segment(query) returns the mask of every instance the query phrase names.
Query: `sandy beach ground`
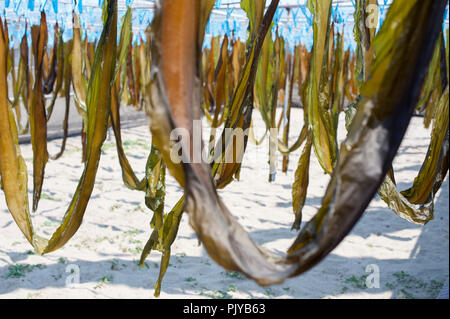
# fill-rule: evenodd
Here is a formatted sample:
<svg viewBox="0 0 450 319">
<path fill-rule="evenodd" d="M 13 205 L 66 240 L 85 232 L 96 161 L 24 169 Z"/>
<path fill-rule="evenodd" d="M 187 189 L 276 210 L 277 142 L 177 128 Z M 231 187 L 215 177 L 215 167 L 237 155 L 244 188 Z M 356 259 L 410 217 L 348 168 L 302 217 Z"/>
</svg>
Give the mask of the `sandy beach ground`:
<svg viewBox="0 0 450 319">
<path fill-rule="evenodd" d="M 449 188 L 448 176 L 436 198 L 435 219 L 424 226 L 417 226 L 397 217 L 377 195 L 354 229 L 326 259 L 309 271 L 280 285 L 261 287 L 237 273 L 227 272 L 212 261 L 198 241 L 188 222 L 188 216 L 184 215 L 173 249 L 169 267 L 163 281 L 160 298 L 435 298 L 449 275 Z M 137 264 L 142 250 L 151 232 L 149 224 L 152 214 L 145 206 L 143 193 L 127 189 L 123 184 L 113 136 L 111 130 L 104 146 L 94 190 L 81 227 L 76 235 L 62 249 L 45 256 L 35 255 L 6 208 L 4 196 L 0 191 L 0 298 L 154 298 L 154 285 L 159 274 L 160 252 L 152 252 L 141 270 Z M 300 149 L 291 155 L 287 174 L 281 173 L 281 157 L 278 153 L 278 172 L 275 182 L 268 184 L 268 149 L 267 140 L 261 146 L 249 145 L 243 164 L 240 181 L 235 181 L 219 193 L 230 210 L 258 244 L 278 253 L 284 253 L 296 236 L 291 227 L 293 221 L 291 189 Z M 33 214 L 33 222 L 38 234 L 49 237 L 59 224 L 73 195 L 82 172 L 80 137 L 75 136 L 68 139 L 66 152 L 62 158 L 48 163 L 39 210 Z M 394 164 L 399 190 L 408 188 L 419 170 L 429 144 L 430 130 L 423 129 L 422 118 L 414 117 Z M 151 140 L 148 125 L 123 129 L 123 141 L 129 160 L 139 177 L 143 177 Z M 304 210 L 304 220 L 309 220 L 319 208 L 329 177 L 323 173 L 313 154 L 308 196 Z M 167 181 L 166 211 L 170 210 L 182 194 L 182 190 L 170 176 Z M 29 196 L 32 197 L 32 152 L 30 144 L 22 144 L 22 153 L 29 169 Z M 295 141 L 302 124 L 302 110 L 294 109 L 291 140 Z M 365 281 L 375 270 L 379 269 L 379 287 L 368 288 Z M 72 274 L 79 272 L 80 284 L 69 288 L 66 283 Z M 49 141 L 49 154 L 57 153 L 62 140 Z M 256 134 L 261 137 L 263 124 L 256 114 L 255 119 Z M 341 141 L 345 136 L 345 128 L 341 117 L 339 135 Z"/>
</svg>

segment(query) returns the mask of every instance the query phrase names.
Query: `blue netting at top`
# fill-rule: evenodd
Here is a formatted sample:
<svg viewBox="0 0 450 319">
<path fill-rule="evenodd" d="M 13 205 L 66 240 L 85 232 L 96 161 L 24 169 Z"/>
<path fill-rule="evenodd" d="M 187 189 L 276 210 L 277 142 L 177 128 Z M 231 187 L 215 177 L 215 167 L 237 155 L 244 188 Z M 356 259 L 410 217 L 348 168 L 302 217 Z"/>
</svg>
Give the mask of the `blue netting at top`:
<svg viewBox="0 0 450 319">
<path fill-rule="evenodd" d="M 8 21 L 10 37 L 10 45 L 17 47 L 25 31 L 25 25 L 39 24 L 40 16 L 40 11 L 45 11 L 49 28 L 49 46 L 52 46 L 53 38 L 53 26 L 56 22 L 63 31 L 63 37 L 65 41 L 72 38 L 72 10 L 79 14 L 81 27 L 85 31 L 83 37 L 87 36 L 90 41 L 98 39 L 102 31 L 101 8 L 104 0 L 0 0 L 0 15 Z M 306 5 L 306 0 L 281 0 L 274 19 L 275 23 L 273 34 L 277 31 L 284 37 L 291 48 L 300 43 L 310 48 L 313 40 L 312 23 L 312 16 Z M 217 0 L 206 30 L 205 46 L 208 46 L 211 37 L 225 34 L 239 38 L 246 41 L 248 22 L 245 12 L 239 7 L 240 0 Z M 128 5 L 133 9 L 133 40 L 137 41 L 141 39 L 145 40 L 144 32 L 153 18 L 154 0 L 118 0 L 119 14 L 119 20 L 125 13 Z M 333 20 L 337 31 L 343 34 L 346 47 L 355 47 L 353 28 L 354 0 L 333 0 L 332 13 Z M 378 0 L 379 7 L 378 22 L 379 27 L 384 20 L 389 6 L 392 0 Z M 448 6 L 444 23 L 448 28 Z"/>
</svg>

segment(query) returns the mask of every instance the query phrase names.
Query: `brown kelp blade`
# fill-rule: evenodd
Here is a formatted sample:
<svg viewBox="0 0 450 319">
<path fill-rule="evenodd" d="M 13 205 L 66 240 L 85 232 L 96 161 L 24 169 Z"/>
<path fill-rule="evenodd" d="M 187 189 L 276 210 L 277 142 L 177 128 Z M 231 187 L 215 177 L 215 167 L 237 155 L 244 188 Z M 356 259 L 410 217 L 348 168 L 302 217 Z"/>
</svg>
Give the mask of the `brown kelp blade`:
<svg viewBox="0 0 450 319">
<path fill-rule="evenodd" d="M 115 68 L 117 29 L 117 0 L 110 0 L 105 4 L 107 8 L 107 19 L 97 47 L 86 99 L 88 120 L 87 135 L 87 158 L 83 172 L 76 191 L 63 219 L 61 226 L 57 229 L 43 251 L 45 253 L 53 251 L 61 247 L 73 236 L 80 226 L 90 197 L 94 186 L 95 178 L 99 163 L 101 152 L 101 147 L 106 137 L 106 133 L 110 109 L 111 97 L 111 86 Z"/>
<path fill-rule="evenodd" d="M 33 53 L 35 56 L 35 83 L 32 94 L 32 100 L 29 112 L 31 141 L 33 152 L 33 211 L 37 210 L 45 174 L 45 168 L 48 160 L 47 143 L 47 120 L 45 107 L 43 86 L 44 76 L 43 62 L 47 41 L 47 25 L 44 11 L 42 12 L 40 26 L 32 26 Z"/>
<path fill-rule="evenodd" d="M 271 256 L 254 243 L 217 196 L 208 165 L 182 163 L 184 173 L 176 176 L 185 188 L 186 202 L 185 208 L 190 217 L 190 223 L 212 258 L 226 269 L 239 271 L 263 285 L 278 283 L 289 277 L 304 272 L 316 264 L 341 242 L 358 220 L 376 193 L 384 178 L 405 134 L 420 93 L 420 88 L 433 51 L 433 47 L 438 35 L 445 9 L 446 1 L 395 0 L 389 10 L 386 20 L 375 41 L 376 59 L 372 66 L 371 76 L 361 89 L 362 98 L 348 136 L 343 144 L 321 207 L 316 215 L 305 226 L 290 248 L 286 257 Z M 198 53 L 193 50 L 190 43 L 195 35 L 196 18 L 191 9 L 196 7 L 189 1 L 166 1 L 162 8 L 162 23 L 157 31 L 161 31 L 161 39 L 155 38 L 156 42 L 161 41 L 165 61 L 161 66 L 165 80 L 152 95 L 165 94 L 152 101 L 164 103 L 167 130 L 154 132 L 167 135 L 178 125 L 189 130 L 192 111 L 201 105 L 194 102 L 199 93 L 186 89 L 188 84 L 196 83 L 196 57 Z M 178 42 L 178 53 L 169 54 L 166 46 L 182 31 L 186 42 Z M 190 17 L 172 25 L 173 9 L 182 17 L 185 3 L 189 6 Z M 177 71 L 183 80 L 179 81 L 172 77 Z M 163 158 L 167 162 L 171 159 L 163 152 Z M 182 164 L 178 165 L 173 171 L 178 172 Z M 271 5 L 277 6 L 278 1 L 272 1 Z M 160 9 L 157 5 L 156 18 Z"/>
<path fill-rule="evenodd" d="M 72 77 L 71 73 L 72 69 L 70 63 L 69 64 L 70 58 L 70 53 L 72 50 L 73 41 L 71 40 L 64 44 L 63 49 L 65 58 L 63 58 L 64 63 L 63 64 L 62 77 L 63 75 L 63 83 L 62 92 L 64 93 L 65 103 L 65 113 L 63 123 L 63 139 L 60 150 L 59 152 L 51 157 L 52 160 L 56 160 L 60 158 L 63 154 L 65 150 L 68 135 L 69 123 L 69 116 L 71 99 L 70 90 L 72 83 Z M 49 118 L 47 116 L 47 121 Z"/>
<path fill-rule="evenodd" d="M 73 44 L 71 61 L 72 69 L 72 77 L 73 81 L 74 97 L 78 107 L 79 112 L 81 113 L 86 110 L 86 93 L 87 89 L 86 85 L 86 81 L 83 75 L 83 57 L 81 43 L 81 32 L 80 27 L 79 18 L 75 12 L 73 12 Z"/>
<path fill-rule="evenodd" d="M 65 105 L 65 113 L 63 123 L 63 139 L 60 150 L 58 153 L 51 157 L 52 160 L 56 160 L 60 158 L 63 154 L 65 150 L 68 135 L 69 123 L 70 103 L 71 99 L 70 94 L 70 87 L 72 82 L 71 73 L 71 67 L 69 67 L 69 63 L 65 63 L 63 72 L 64 74 L 64 83 Z M 66 44 L 70 47 L 71 43 Z"/>
<path fill-rule="evenodd" d="M 214 151 L 221 150 L 218 156 L 214 153 L 213 158 L 214 162 L 211 171 L 217 188 L 223 188 L 239 176 L 242 159 L 247 146 L 248 140 L 247 135 L 242 139 L 238 139 L 235 144 L 233 138 L 228 137 L 233 134 L 227 134 L 227 129 L 238 130 L 237 132 L 245 132 L 250 128 L 253 109 L 255 79 L 258 68 L 258 61 L 266 38 L 265 35 L 271 24 L 267 18 L 260 21 L 263 23 L 257 24 L 256 22 L 250 23 L 250 33 L 257 36 L 253 36 L 249 39 L 248 48 L 245 65 L 242 70 L 240 78 L 228 107 L 227 117 L 225 123 L 225 130 L 223 130 Z M 252 6 L 245 5 L 246 1 L 242 1 L 241 5 L 251 20 L 259 16 L 263 16 L 263 11 L 264 7 L 259 4 L 252 8 L 262 11 L 255 14 L 251 12 Z M 273 149 L 276 150 L 276 140 L 274 139 L 274 145 Z M 259 28 L 257 33 L 252 27 Z M 226 158 L 236 159 L 230 161 Z"/>
<path fill-rule="evenodd" d="M 47 122 L 51 117 L 56 101 L 56 100 L 62 89 L 65 76 L 66 65 L 68 64 L 69 56 L 70 51 L 66 50 L 67 46 L 71 47 L 71 41 L 65 44 L 62 37 L 62 32 L 59 32 L 57 35 L 55 42 L 54 52 L 56 62 L 52 62 L 52 64 L 55 63 L 55 79 L 53 84 L 50 83 L 45 85 L 50 85 L 54 86 L 52 90 L 53 92 L 50 104 L 47 108 Z M 58 32 L 56 29 L 55 32 Z"/>
<path fill-rule="evenodd" d="M 25 33 L 20 45 L 20 50 L 21 62 L 23 62 L 24 68 L 24 79 L 25 83 L 22 92 L 22 99 L 27 113 L 29 112 L 29 108 L 32 85 L 33 79 L 30 73 L 29 60 L 29 49 L 26 35 Z M 27 31 L 28 26 L 26 23 L 25 27 L 25 31 Z"/>
<path fill-rule="evenodd" d="M 128 86 L 128 90 L 131 96 L 131 104 L 135 105 L 137 108 L 138 100 L 138 95 L 134 72 L 133 66 L 132 53 L 132 39 L 130 38 L 129 44 L 129 48 L 127 57 L 126 62 L 127 80 Z"/>
<path fill-rule="evenodd" d="M 17 130 L 14 117 L 7 100 L 7 62 L 6 60 L 8 47 L 2 19 L 0 18 L 0 173 L 3 193 L 4 192 L 7 205 L 16 223 L 29 242 L 33 245 L 33 231 L 29 209 L 27 190 L 27 171 L 25 162 L 20 153 Z"/>
<path fill-rule="evenodd" d="M 101 147 L 105 139 L 109 115 L 111 85 L 114 74 L 116 54 L 117 24 L 117 0 L 109 0 L 104 4 L 107 8 L 107 17 L 97 50 L 87 94 L 87 111 L 88 115 L 87 140 L 87 159 L 84 170 L 75 193 L 61 224 L 52 236 L 50 240 L 44 239 L 34 234 L 29 212 L 27 190 L 27 172 L 25 163 L 20 155 L 20 149 L 18 145 L 17 131 L 12 114 L 8 109 L 6 104 L 0 100 L 0 111 L 2 115 L 0 119 L 0 166 L 2 178 L 2 183 L 8 207 L 16 222 L 26 237 L 33 245 L 38 253 L 48 253 L 61 247 L 72 237 L 79 228 L 94 186 L 95 178 L 101 154 Z M 0 89 L 4 90 L 3 84 L 6 80 L 6 74 L 2 74 L 0 69 Z M 4 50 L 5 39 L 0 36 L 0 50 Z M 4 55 L 0 53 L 0 65 L 4 65 L 2 59 Z M 6 95 L 1 94 L 0 98 Z"/>
<path fill-rule="evenodd" d="M 59 32 L 58 23 L 56 23 L 54 29 L 55 34 L 54 35 L 54 47 L 52 52 L 52 56 L 50 66 L 50 70 L 47 77 L 46 78 L 45 73 L 44 71 L 44 75 L 43 90 L 44 94 L 49 94 L 53 92 L 58 70 L 57 69 L 59 58 L 60 58 L 58 52 L 59 42 L 59 38 L 58 34 Z M 43 70 L 46 71 L 48 70 Z"/>
<path fill-rule="evenodd" d="M 131 189 L 140 190 L 144 191 L 145 187 L 145 178 L 139 180 L 132 168 L 125 153 L 122 142 L 120 119 L 120 100 L 118 94 L 118 82 L 119 78 L 118 77 L 113 85 L 111 95 L 112 93 L 111 104 L 111 122 L 115 137 L 118 156 L 122 171 L 122 178 L 126 186 Z"/>
<path fill-rule="evenodd" d="M 310 67 L 310 77 L 307 92 L 308 115 L 309 125 L 311 126 L 313 137 L 313 147 L 319 162 L 326 173 L 331 174 L 336 160 L 337 151 L 336 138 L 332 133 L 331 120 L 331 116 L 328 110 L 328 92 L 324 89 L 327 84 L 327 68 L 323 66 L 328 64 L 326 57 L 329 44 L 328 37 L 330 27 L 331 5 L 332 0 L 308 0 L 308 7 L 314 16 L 313 30 L 314 36 L 314 43 Z"/>
<path fill-rule="evenodd" d="M 86 130 L 88 126 L 88 119 L 86 101 L 87 96 L 88 84 L 83 72 L 83 57 L 87 57 L 83 53 L 81 41 L 81 29 L 78 15 L 74 11 L 72 12 L 73 18 L 73 43 L 71 56 L 72 76 L 74 99 L 75 105 L 83 120 L 81 132 L 82 152 L 82 162 L 85 163 L 87 154 L 86 153 L 86 137 L 87 133 Z"/>
<path fill-rule="evenodd" d="M 308 131 L 306 144 L 299 159 L 298 166 L 295 172 L 295 177 L 294 182 L 292 186 L 292 197 L 293 207 L 295 219 L 291 229 L 300 230 L 300 226 L 302 221 L 302 212 L 305 202 L 307 196 L 307 192 L 309 181 L 309 169 L 311 156 L 312 140 L 312 133 Z"/>
<path fill-rule="evenodd" d="M 131 7 L 128 7 L 125 15 L 122 20 L 116 67 L 115 80 L 112 87 L 111 98 L 111 122 L 116 142 L 116 146 L 122 173 L 122 178 L 126 186 L 131 189 L 145 191 L 145 176 L 143 179 L 139 180 L 132 168 L 125 153 L 122 142 L 120 119 L 120 91 L 120 76 L 117 75 L 120 69 L 126 69 L 128 77 L 130 70 L 129 59 L 131 56 L 131 26 L 132 12 Z"/>
<path fill-rule="evenodd" d="M 287 78 L 286 85 L 286 97 L 285 101 L 284 110 L 285 114 L 283 115 L 285 120 L 283 132 L 283 142 L 286 146 L 288 144 L 290 128 L 291 113 L 293 93 L 294 84 L 295 64 L 296 64 L 294 56 L 292 54 L 288 54 L 287 73 L 286 80 Z M 282 168 L 282 172 L 286 173 L 288 168 L 289 159 L 289 155 L 285 154 L 283 157 Z"/>
</svg>

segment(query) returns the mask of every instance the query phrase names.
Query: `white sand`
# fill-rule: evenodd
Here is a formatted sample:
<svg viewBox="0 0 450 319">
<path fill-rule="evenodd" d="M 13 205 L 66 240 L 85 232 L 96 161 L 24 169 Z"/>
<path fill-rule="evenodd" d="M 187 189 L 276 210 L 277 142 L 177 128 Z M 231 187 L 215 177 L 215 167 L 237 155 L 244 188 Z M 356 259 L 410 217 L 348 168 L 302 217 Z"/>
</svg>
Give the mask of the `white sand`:
<svg viewBox="0 0 450 319">
<path fill-rule="evenodd" d="M 378 197 L 374 198 L 364 215 L 349 235 L 325 260 L 308 272 L 279 285 L 263 288 L 235 273 L 227 273 L 210 259 L 188 224 L 188 215 L 183 217 L 178 236 L 173 246 L 170 265 L 164 279 L 160 298 L 364 298 L 434 298 L 449 275 L 449 188 L 448 177 L 436 199 L 435 219 L 423 227 L 411 224 L 395 215 Z M 45 256 L 36 256 L 16 225 L 6 207 L 4 196 L 0 191 L 0 298 L 153 298 L 154 287 L 159 271 L 160 252 L 152 252 L 142 270 L 137 265 L 141 250 L 151 232 L 149 224 L 152 214 L 145 206 L 143 193 L 127 189 L 123 184 L 113 138 L 110 134 L 100 163 L 95 188 L 82 225 L 78 232 L 64 248 Z M 268 149 L 266 143 L 258 147 L 250 144 L 245 157 L 240 179 L 219 192 L 233 213 L 249 232 L 255 241 L 276 252 L 283 253 L 297 234 L 289 229 L 294 219 L 291 206 L 291 186 L 300 151 L 295 152 L 290 158 L 288 174 L 278 173 L 275 183 L 268 184 Z M 65 155 L 58 161 L 50 161 L 47 166 L 42 198 L 38 212 L 34 214 L 33 221 L 39 234 L 50 236 L 59 223 L 74 192 L 83 168 L 81 163 L 80 137 L 69 138 Z M 430 130 L 424 129 L 420 117 L 414 119 L 394 164 L 399 189 L 406 189 L 412 182 L 424 158 L 428 146 Z M 142 145 L 129 145 L 126 149 L 133 167 L 142 178 L 149 148 L 150 134 L 147 126 L 123 130 L 123 141 L 140 141 Z M 311 166 L 310 188 L 304 211 L 304 220 L 310 219 L 319 207 L 328 181 L 314 157 Z M 167 179 L 166 211 L 171 208 L 182 194 L 182 190 L 172 178 Z M 374 264 L 379 267 L 379 288 L 365 287 L 366 266 Z M 76 265 L 80 271 L 80 285 L 74 288 L 66 287 L 66 280 L 70 274 L 65 269 L 70 265 Z M 29 144 L 21 147 L 29 169 L 29 195 L 31 200 L 32 152 Z M 292 141 L 296 138 L 302 123 L 302 112 L 296 108 L 293 112 Z M 54 155 L 58 150 L 61 140 L 49 142 L 49 152 Z M 262 134 L 262 122 L 256 119 L 256 134 Z M 23 274 L 15 272 L 21 265 L 30 265 Z M 341 118 L 340 139 L 346 134 Z"/>
</svg>

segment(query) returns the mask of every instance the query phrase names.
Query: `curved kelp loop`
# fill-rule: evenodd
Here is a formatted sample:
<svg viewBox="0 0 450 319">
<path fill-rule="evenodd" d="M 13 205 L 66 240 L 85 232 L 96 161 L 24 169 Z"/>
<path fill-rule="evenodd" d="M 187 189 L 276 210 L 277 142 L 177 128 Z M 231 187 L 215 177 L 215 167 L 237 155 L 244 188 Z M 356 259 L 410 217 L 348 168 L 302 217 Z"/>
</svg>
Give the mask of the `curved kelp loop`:
<svg viewBox="0 0 450 319">
<path fill-rule="evenodd" d="M 412 187 L 402 192 L 398 191 L 391 177 L 387 176 L 379 190 L 379 195 L 394 212 L 400 217 L 413 223 L 423 225 L 433 219 L 434 205 L 434 199 L 437 192 L 440 188 L 448 170 L 449 150 L 448 140 L 449 118 L 449 93 L 447 87 L 439 103 L 435 120 L 433 126 L 430 143 L 426 157 Z"/>
<path fill-rule="evenodd" d="M 430 194 L 440 187 L 446 175 L 448 168 L 448 156 L 449 122 L 449 87 L 447 86 L 438 105 L 431 135 L 431 141 L 423 164 L 416 178 L 412 187 L 401 192 L 412 204 L 424 204 L 429 200 Z"/>
<path fill-rule="evenodd" d="M 0 170 L 2 177 L 2 184 L 7 204 L 14 219 L 25 236 L 38 253 L 48 253 L 61 247 L 73 236 L 80 226 L 90 197 L 92 193 L 101 153 L 101 147 L 106 137 L 107 124 L 110 110 L 111 86 L 115 68 L 117 31 L 117 0 L 109 0 L 104 3 L 107 8 L 107 17 L 96 52 L 86 99 L 88 121 L 87 130 L 87 158 L 82 176 L 72 200 L 64 216 L 61 224 L 49 240 L 44 239 L 34 234 L 28 206 L 27 185 L 27 172 L 25 163 L 20 153 L 17 135 L 17 128 L 14 122 L 11 111 L 5 102 L 2 94 L 0 94 Z M 5 51 L 5 40 L 0 34 L 0 68 L 4 68 L 3 52 Z M 0 69 L 0 90 L 5 90 L 6 76 Z"/>
<path fill-rule="evenodd" d="M 263 135 L 260 139 L 258 139 L 255 137 L 253 125 L 253 120 L 250 125 L 249 132 L 249 139 L 253 144 L 257 146 L 261 145 L 267 135 L 267 134 L 269 131 L 266 127 L 266 129 Z"/>
<path fill-rule="evenodd" d="M 212 258 L 224 268 L 241 272 L 262 285 L 279 283 L 288 277 L 297 275 L 309 269 L 320 261 L 342 241 L 362 215 L 383 181 L 403 139 L 419 97 L 420 91 L 444 15 L 446 1 L 395 0 L 390 8 L 386 19 L 374 42 L 376 58 L 372 66 L 370 79 L 362 86 L 360 105 L 347 137 L 343 143 L 329 184 L 319 211 L 304 227 L 284 258 L 270 255 L 254 244 L 249 236 L 233 217 L 216 193 L 209 166 L 205 164 L 185 162 L 178 164 L 172 162 L 171 172 L 185 189 L 186 202 L 185 209 L 189 215 L 190 224 Z M 200 103 L 196 103 L 199 97 L 198 68 L 198 53 L 192 45 L 195 40 L 198 17 L 194 1 L 166 0 L 162 6 L 156 5 L 156 20 L 161 14 L 161 22 L 155 25 L 158 36 L 154 40 L 162 48 L 163 60 L 155 62 L 163 75 L 157 78 L 159 90 L 152 92 L 152 101 L 158 108 L 166 126 L 156 125 L 155 131 L 152 118 L 152 132 L 160 135 L 157 140 L 167 139 L 172 129 L 180 127 L 192 132 L 192 113 L 199 113 Z M 161 153 L 166 163 L 170 162 L 169 150 Z M 279 1 L 273 0 L 268 10 L 275 9 Z M 170 50 L 174 44 L 178 50 Z M 176 36 L 181 41 L 172 41 Z M 178 36 L 183 29 L 183 37 Z M 165 148 L 171 145 L 162 144 Z"/>
<path fill-rule="evenodd" d="M 283 155 L 288 155 L 295 151 L 301 147 L 305 141 L 308 135 L 309 131 L 308 127 L 305 123 L 302 128 L 300 134 L 295 142 L 290 146 L 285 145 L 282 141 L 278 139 L 278 151 Z"/>
<path fill-rule="evenodd" d="M 242 114 L 232 121 L 228 112 L 226 127 L 234 128 L 238 127 L 244 130 L 250 126 L 250 122 L 253 100 L 250 95 L 254 81 L 259 53 L 264 36 L 254 37 L 249 40 L 245 66 L 242 71 L 243 76 L 236 83 L 233 97 L 229 104 L 229 108 L 236 114 Z M 166 150 L 169 156 L 174 149 L 175 143 L 162 133 L 157 137 L 158 132 L 162 132 L 165 127 L 170 126 L 171 118 L 163 115 L 169 110 L 161 103 L 167 103 L 161 100 L 167 98 L 160 93 L 165 89 L 162 81 L 160 68 L 161 54 L 160 40 L 152 42 L 152 71 L 151 102 L 147 106 L 147 112 L 151 120 L 151 128 L 153 135 L 153 143 L 158 146 L 158 138 L 167 143 L 172 143 L 171 147 Z M 170 256 L 170 248 L 176 237 L 184 206 L 184 196 L 182 196 L 175 206 L 164 218 L 163 232 L 154 229 L 150 238 L 145 247 L 141 257 L 141 267 L 146 257 L 157 242 L 163 253 L 159 277 L 155 287 L 155 297 L 159 294 L 162 279 L 166 270 Z M 211 169 L 214 175 L 219 178 L 216 183 L 217 187 L 222 188 L 233 180 L 233 175 L 238 173 L 241 163 L 229 163 L 225 166 L 220 166 L 223 157 L 214 159 Z M 200 3 L 200 21 L 206 21 L 214 5 L 214 0 L 205 0 Z M 153 39 L 160 39 L 160 32 L 154 32 L 160 29 L 161 17 L 157 15 L 153 22 Z M 173 15 L 166 18 L 178 21 L 180 12 L 170 11 Z M 233 142 L 224 144 L 226 149 L 233 151 Z M 206 22 L 199 25 L 201 39 Z M 255 14 L 248 13 L 250 17 L 262 16 L 262 12 Z M 179 165 L 169 160 L 168 164 L 175 168 Z M 263 10 L 265 6 L 257 5 L 258 10 Z M 190 10 L 186 6 L 178 10 Z M 165 149 L 165 144 L 160 144 L 160 148 Z M 185 176 L 182 169 L 179 176 Z M 244 8 L 251 9 L 251 7 L 243 5 Z M 264 35 L 268 29 L 264 27 Z M 202 40 L 198 39 L 199 47 Z M 221 141 L 226 137 L 222 134 Z M 173 59 L 178 62 L 178 57 Z M 242 145 L 240 145 L 240 149 L 242 153 Z M 251 30 L 252 35 L 256 33 Z M 221 183 L 220 178 L 224 178 Z M 243 147 L 245 151 L 245 142 Z M 246 111 L 242 112 L 245 107 Z M 176 52 L 171 50 L 167 51 Z"/>
<path fill-rule="evenodd" d="M 146 103 L 146 111 L 151 120 L 152 142 L 152 149 L 146 166 L 146 205 L 155 212 L 151 224 L 153 231 L 143 250 L 140 260 L 140 266 L 142 267 L 145 259 L 153 249 L 159 249 L 162 253 L 160 271 L 155 287 L 155 296 L 159 296 L 162 280 L 169 264 L 170 254 L 170 248 L 176 237 L 182 216 L 184 203 L 184 195 L 167 215 L 162 216 L 164 203 L 164 179 L 166 166 L 181 185 L 184 185 L 184 173 L 179 164 L 171 162 L 171 152 L 175 146 L 175 142 L 170 138 L 170 127 L 174 127 L 171 117 L 169 109 L 164 107 L 167 103 L 161 68 L 162 57 L 160 41 L 156 40 L 160 36 L 153 31 L 160 30 L 161 22 L 161 17 L 157 14 L 152 23 L 152 35 L 151 56 L 152 60 L 150 81 L 148 98 L 150 103 Z M 182 37 L 185 47 L 189 42 L 190 50 L 200 50 L 205 27 L 214 5 L 214 0 L 204 0 L 200 2 L 186 1 L 179 3 L 172 1 L 166 1 L 164 5 L 172 6 L 171 15 L 166 15 L 165 19 L 173 22 L 183 34 L 184 29 L 180 27 L 186 19 L 192 19 L 191 9 L 195 8 L 194 12 L 200 15 L 200 21 L 197 27 L 199 39 Z M 167 51 L 174 54 L 180 54 L 180 48 L 177 41 L 173 41 L 174 49 Z M 157 2 L 156 7 L 160 9 L 161 3 Z M 151 192 L 151 184 L 156 185 Z M 185 64 L 185 60 L 181 59 L 179 62 Z M 187 79 L 182 77 L 181 82 Z M 157 170 L 161 172 L 158 177 Z M 164 163 L 163 158 L 168 160 Z M 158 181 L 156 184 L 151 181 Z M 169 132 L 166 136 L 165 132 Z"/>
<path fill-rule="evenodd" d="M 444 116 L 448 113 L 448 94 L 446 69 L 445 51 L 442 47 L 443 41 L 441 34 L 435 44 L 434 51 L 422 89 L 416 110 L 421 110 L 425 107 L 425 128 L 429 125 L 433 116 L 435 117 L 430 144 L 424 161 L 418 175 L 414 181 L 414 185 L 409 189 L 399 192 L 396 186 L 393 167 L 391 166 L 387 175 L 378 192 L 381 198 L 399 217 L 416 224 L 423 225 L 433 219 L 434 207 L 434 198 L 440 188 L 448 170 L 448 116 Z M 350 106 L 346 114 L 346 122 L 350 123 L 358 105 Z M 423 97 L 431 87 L 433 92 L 430 97 Z M 365 54 L 370 51 L 364 51 L 361 57 L 362 61 L 367 61 Z M 361 42 L 369 42 L 372 48 L 372 39 Z M 430 85 L 431 77 L 434 82 Z M 438 101 L 437 95 L 441 96 Z"/>
<path fill-rule="evenodd" d="M 317 262 L 321 257 L 314 248 L 310 249 L 308 243 L 320 246 L 328 242 L 329 246 L 322 254 L 330 251 L 337 245 L 330 242 L 339 242 L 356 222 L 367 206 L 386 175 L 403 138 L 418 99 L 423 81 L 430 61 L 444 11 L 445 1 L 425 3 L 418 1 L 407 1 L 395 0 L 389 11 L 386 20 L 374 42 L 376 57 L 371 68 L 371 74 L 368 80 L 361 88 L 361 99 L 358 110 L 346 140 L 341 147 L 341 152 L 337 166 L 324 198 L 322 206 L 318 213 L 304 229 L 289 251 L 293 255 L 289 259 L 315 254 L 311 262 Z M 340 230 L 333 229 L 333 224 L 340 224 Z M 315 234 L 319 229 L 323 235 L 316 238 Z M 416 50 L 415 54 L 411 54 L 411 50 Z M 408 65 L 407 69 L 403 68 L 404 65 Z"/>
</svg>

